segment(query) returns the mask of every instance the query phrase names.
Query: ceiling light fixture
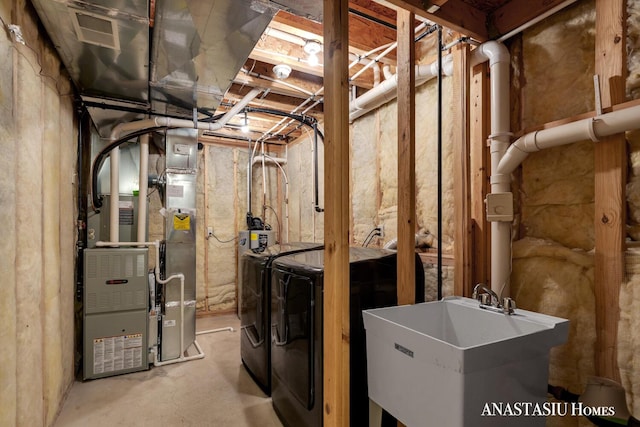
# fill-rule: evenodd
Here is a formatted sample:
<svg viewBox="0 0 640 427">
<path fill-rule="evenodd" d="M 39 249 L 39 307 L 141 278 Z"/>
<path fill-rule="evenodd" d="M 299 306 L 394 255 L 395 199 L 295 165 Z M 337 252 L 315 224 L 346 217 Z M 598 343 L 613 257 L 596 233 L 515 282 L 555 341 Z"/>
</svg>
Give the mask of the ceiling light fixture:
<svg viewBox="0 0 640 427">
<path fill-rule="evenodd" d="M 246 110 L 244 113 L 244 118 L 242 122 L 241 131 L 243 133 L 249 133 L 249 124 Z"/>
<path fill-rule="evenodd" d="M 304 46 L 304 50 L 308 55 L 307 61 L 309 65 L 314 66 L 318 65 L 319 61 L 318 57 L 318 53 L 320 53 L 322 49 L 322 46 L 320 42 L 316 40 L 307 40 Z"/>
<path fill-rule="evenodd" d="M 274 73 L 277 78 L 283 80 L 289 77 L 292 70 L 292 69 L 289 65 L 283 64 L 278 64 L 273 67 L 273 71 Z"/>
</svg>

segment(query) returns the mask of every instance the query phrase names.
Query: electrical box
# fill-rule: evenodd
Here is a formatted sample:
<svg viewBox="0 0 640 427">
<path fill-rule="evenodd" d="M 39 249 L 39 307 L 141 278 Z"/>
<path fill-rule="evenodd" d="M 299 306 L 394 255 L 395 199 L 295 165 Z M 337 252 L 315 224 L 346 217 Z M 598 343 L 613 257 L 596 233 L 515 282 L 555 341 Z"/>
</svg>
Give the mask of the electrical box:
<svg viewBox="0 0 640 427">
<path fill-rule="evenodd" d="M 84 268 L 85 278 L 83 290 L 84 297 L 83 314 L 83 336 L 84 340 L 83 353 L 83 379 L 99 378 L 148 369 L 148 306 L 149 302 L 148 279 L 148 248 L 96 248 L 84 250 Z"/>
<path fill-rule="evenodd" d="M 496 221 L 509 222 L 513 221 L 514 216 L 513 203 L 513 194 L 509 192 L 503 193 L 491 193 L 487 194 L 485 202 L 486 202 L 486 207 L 487 221 L 491 222 Z"/>
</svg>

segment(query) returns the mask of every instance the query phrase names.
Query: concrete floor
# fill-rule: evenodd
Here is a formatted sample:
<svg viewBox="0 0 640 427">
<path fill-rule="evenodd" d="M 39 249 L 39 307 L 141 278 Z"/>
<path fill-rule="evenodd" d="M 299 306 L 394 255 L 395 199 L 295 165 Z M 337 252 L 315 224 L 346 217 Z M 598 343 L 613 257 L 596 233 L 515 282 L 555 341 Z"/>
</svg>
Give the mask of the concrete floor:
<svg viewBox="0 0 640 427">
<path fill-rule="evenodd" d="M 198 318 L 196 323 L 198 331 L 230 326 L 234 328 L 234 332 L 227 331 L 196 336 L 198 343 L 206 355 L 203 359 L 159 367 L 153 367 L 148 371 L 83 382 L 75 382 L 53 427 L 150 426 L 185 426 L 282 427 L 269 399 L 251 379 L 242 365 L 240 354 L 239 321 L 235 314 L 214 317 Z"/>
</svg>

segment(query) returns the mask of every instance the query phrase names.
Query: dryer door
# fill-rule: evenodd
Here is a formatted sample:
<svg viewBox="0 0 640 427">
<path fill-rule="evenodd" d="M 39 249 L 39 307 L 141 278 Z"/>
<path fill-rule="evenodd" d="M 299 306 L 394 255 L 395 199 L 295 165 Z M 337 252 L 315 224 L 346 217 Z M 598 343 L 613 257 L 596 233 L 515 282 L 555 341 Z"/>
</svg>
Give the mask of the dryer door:
<svg viewBox="0 0 640 427">
<path fill-rule="evenodd" d="M 277 313 L 273 313 L 274 322 L 272 326 L 272 375 L 277 376 L 280 383 L 289 390 L 303 406 L 310 410 L 314 404 L 314 348 L 313 341 L 314 321 L 313 310 L 315 306 L 314 295 L 314 284 L 310 278 L 275 268 L 272 285 L 275 289 Z"/>
</svg>

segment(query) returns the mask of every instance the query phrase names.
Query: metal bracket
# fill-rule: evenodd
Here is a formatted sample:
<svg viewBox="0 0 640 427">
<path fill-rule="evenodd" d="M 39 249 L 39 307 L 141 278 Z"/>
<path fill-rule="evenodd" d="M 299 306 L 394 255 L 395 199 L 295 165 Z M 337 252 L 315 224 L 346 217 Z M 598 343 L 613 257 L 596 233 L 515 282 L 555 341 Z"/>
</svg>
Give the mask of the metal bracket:
<svg viewBox="0 0 640 427">
<path fill-rule="evenodd" d="M 595 103 L 595 107 L 596 117 L 597 117 L 603 114 L 602 108 L 601 93 L 600 86 L 599 75 L 595 74 L 593 78 L 594 82 Z"/>
</svg>

